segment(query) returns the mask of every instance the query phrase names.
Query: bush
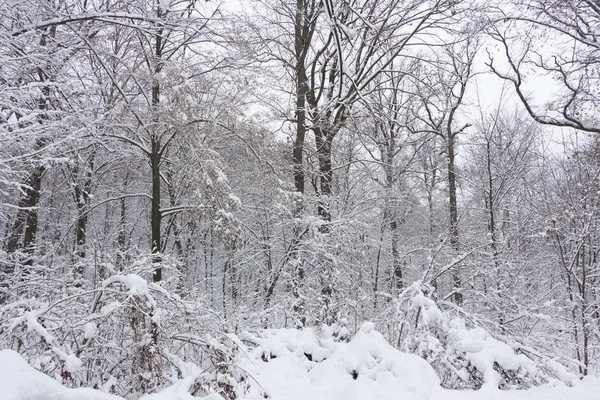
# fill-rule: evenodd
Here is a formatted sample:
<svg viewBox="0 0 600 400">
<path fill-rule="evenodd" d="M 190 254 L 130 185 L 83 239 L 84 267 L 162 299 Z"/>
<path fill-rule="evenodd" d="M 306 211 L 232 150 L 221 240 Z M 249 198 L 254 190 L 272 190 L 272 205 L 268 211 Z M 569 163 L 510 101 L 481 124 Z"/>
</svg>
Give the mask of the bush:
<svg viewBox="0 0 600 400">
<path fill-rule="evenodd" d="M 156 284 L 148 282 L 138 274 L 111 275 L 97 288 L 73 287 L 72 283 L 53 279 L 54 271 L 47 269 L 24 275 L 16 273 L 5 278 L 12 280 L 8 286 L 13 290 L 4 293 L 4 304 L 0 309 L 0 348 L 10 348 L 20 353 L 32 366 L 70 387 L 91 387 L 129 398 L 159 390 L 182 378 L 186 378 L 191 392 L 197 396 L 216 391 L 228 399 L 233 399 L 246 390 L 246 376 L 232 367 L 238 345 L 223 332 L 217 318 L 212 316 L 197 303 L 183 300 Z"/>
<path fill-rule="evenodd" d="M 401 322 L 388 328 L 388 339 L 392 343 L 396 343 L 400 350 L 418 355 L 428 361 L 437 373 L 443 387 L 455 389 L 480 389 L 484 384 L 504 389 L 516 388 L 520 389 L 558 380 L 570 386 L 578 378 L 569 372 L 564 365 L 551 357 L 541 355 L 534 350 L 521 345 L 515 340 L 510 341 L 495 337 L 474 318 L 455 305 L 436 302 L 433 287 L 418 280 L 404 290 L 387 311 L 385 317 Z"/>
</svg>

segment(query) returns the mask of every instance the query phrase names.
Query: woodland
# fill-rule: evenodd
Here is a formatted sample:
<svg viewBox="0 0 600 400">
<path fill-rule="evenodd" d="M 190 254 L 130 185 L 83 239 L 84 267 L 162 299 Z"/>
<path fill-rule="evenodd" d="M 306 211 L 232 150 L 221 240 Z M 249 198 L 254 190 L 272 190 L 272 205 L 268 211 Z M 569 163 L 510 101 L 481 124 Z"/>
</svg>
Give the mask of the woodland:
<svg viewBox="0 0 600 400">
<path fill-rule="evenodd" d="M 0 348 L 16 350 L 31 366 L 69 387 L 91 387 L 129 399 L 160 390 L 198 366 L 188 392 L 193 396 L 216 392 L 228 399 L 243 398 L 255 381 L 235 364 L 243 346 L 259 345 L 258 332 L 276 328 L 318 332 L 345 343 L 357 332 L 372 332 L 368 320 L 392 347 L 429 361 L 445 389 L 480 389 L 492 368 L 498 388 L 524 388 L 599 373 L 600 364 L 600 1 L 589 0 L 0 0 Z M 487 372 L 461 338 L 476 331 L 537 367 L 512 366 L 495 352 Z M 264 363 L 278 355 L 267 349 L 261 355 Z M 312 349 L 297 350 L 314 363 Z"/>
</svg>

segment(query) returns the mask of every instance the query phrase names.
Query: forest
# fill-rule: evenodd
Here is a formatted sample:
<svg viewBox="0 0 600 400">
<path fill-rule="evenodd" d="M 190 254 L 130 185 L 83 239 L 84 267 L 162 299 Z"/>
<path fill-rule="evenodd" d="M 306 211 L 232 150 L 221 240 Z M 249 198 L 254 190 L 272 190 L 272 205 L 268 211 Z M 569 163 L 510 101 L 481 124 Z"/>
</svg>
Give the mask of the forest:
<svg viewBox="0 0 600 400">
<path fill-rule="evenodd" d="M 600 310 L 600 1 L 591 0 L 0 0 L 0 386 L 17 385 L 16 371 L 29 371 L 9 400 L 30 399 L 223 399 L 394 399 L 406 390 L 416 399 L 476 399 L 478 390 L 550 390 L 576 390 L 582 384 L 591 400 L 600 390 Z M 375 385 L 394 375 L 414 382 L 379 384 L 391 392 L 334 392 L 330 385 Z M 301 371 L 321 393 L 289 389 Z M 28 383 L 38 378 L 43 391 L 27 392 Z M 56 384 L 68 394 L 47 397 Z M 566 398 L 585 398 L 566 391 Z"/>
</svg>

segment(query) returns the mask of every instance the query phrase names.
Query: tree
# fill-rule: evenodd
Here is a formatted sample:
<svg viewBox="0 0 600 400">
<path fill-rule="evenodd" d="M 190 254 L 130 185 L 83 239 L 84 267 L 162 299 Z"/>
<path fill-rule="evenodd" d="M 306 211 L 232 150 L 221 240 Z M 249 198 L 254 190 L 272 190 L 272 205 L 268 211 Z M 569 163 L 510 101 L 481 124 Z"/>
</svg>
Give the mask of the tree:
<svg viewBox="0 0 600 400">
<path fill-rule="evenodd" d="M 54 24 L 38 25 L 39 21 L 51 19 L 69 7 L 65 4 L 53 4 L 38 3 L 29 11 L 21 2 L 4 2 L 1 9 L 4 18 L 1 32 L 3 43 L 0 54 L 3 66 L 0 70 L 0 135 L 13 145 L 8 147 L 10 154 L 4 161 L 12 176 L 3 181 L 10 193 L 16 188 L 20 198 L 14 206 L 16 212 L 10 228 L 6 233 L 5 249 L 9 255 L 20 250 L 25 256 L 23 265 L 32 266 L 39 226 L 39 206 L 42 188 L 42 179 L 52 164 L 62 161 L 63 144 L 70 138 L 78 135 L 83 125 L 77 115 L 78 110 L 69 103 L 71 96 L 74 101 L 79 96 L 69 84 L 70 77 L 69 62 L 77 52 L 81 41 L 77 36 Z M 19 265 L 21 260 L 15 260 Z"/>
<path fill-rule="evenodd" d="M 375 128 L 364 128 L 367 132 L 364 136 L 376 146 L 372 151 L 369 144 L 365 144 L 365 148 L 374 161 L 380 165 L 383 173 L 381 184 L 384 190 L 381 234 L 382 240 L 387 229 L 390 233 L 392 284 L 394 290 L 402 290 L 406 283 L 403 273 L 400 250 L 401 242 L 401 229 L 412 209 L 408 187 L 409 183 L 408 171 L 413 169 L 420 149 L 428 140 L 428 134 L 416 132 L 410 128 L 414 127 L 415 117 L 413 112 L 418 106 L 419 97 L 415 95 L 414 84 L 407 76 L 414 73 L 418 66 L 418 61 L 412 61 L 408 66 L 398 66 L 392 62 L 390 71 L 385 71 L 377 80 L 374 90 L 363 98 L 367 123 Z M 376 282 L 374 291 L 378 292 L 378 286 Z"/>
<path fill-rule="evenodd" d="M 589 144 L 583 145 L 575 141 L 568 160 L 564 160 L 554 167 L 556 171 L 553 175 L 557 188 L 556 193 L 549 196 L 549 214 L 545 216 L 547 221 L 545 234 L 554 253 L 554 261 L 560 268 L 565 294 L 561 298 L 565 305 L 565 311 L 570 320 L 575 355 L 579 363 L 579 371 L 583 376 L 588 374 L 592 356 L 591 341 L 600 338 L 597 289 L 598 283 L 598 256 L 600 252 L 598 222 L 599 199 L 598 195 L 599 153 L 598 141 L 595 137 Z"/>
<path fill-rule="evenodd" d="M 443 67 L 432 66 L 426 67 L 420 74 L 419 78 L 421 82 L 419 88 L 422 98 L 422 109 L 419 118 L 424 130 L 438 136 L 443 140 L 445 149 L 449 200 L 449 239 L 452 250 L 457 254 L 460 249 L 460 245 L 458 224 L 459 220 L 457 194 L 457 183 L 456 150 L 458 135 L 470 126 L 469 122 L 461 127 L 456 127 L 458 120 L 457 112 L 463 103 L 468 83 L 474 75 L 473 66 L 473 61 L 478 49 L 478 39 L 467 32 L 467 37 L 445 47 L 443 53 L 435 59 L 435 64 Z M 458 304 L 462 304 L 463 300 L 461 290 L 462 284 L 458 263 L 452 271 L 452 279 L 454 291 L 453 300 Z"/>
<path fill-rule="evenodd" d="M 496 61 L 497 55 L 490 53 L 488 65 L 497 76 L 511 83 L 518 97 L 531 117 L 539 123 L 545 125 L 572 128 L 591 133 L 600 133 L 596 120 L 598 109 L 598 92 L 595 83 L 598 79 L 598 50 L 600 46 L 596 40 L 600 18 L 600 10 L 594 1 L 582 0 L 570 0 L 558 2 L 536 1 L 517 1 L 515 9 L 519 12 L 504 13 L 490 29 L 489 34 L 499 44 L 506 67 Z M 528 86 L 531 76 L 535 77 L 546 76 L 546 84 L 553 86 L 556 92 L 556 100 L 542 103 L 528 92 L 533 88 L 533 82 Z M 524 35 L 515 36 L 516 30 L 528 32 Z M 548 43 L 554 44 L 550 49 Z"/>
<path fill-rule="evenodd" d="M 486 299 L 483 306 L 496 316 L 499 329 L 505 333 L 506 328 L 505 324 L 523 312 L 521 306 L 527 305 L 524 298 L 519 306 L 510 303 L 523 283 L 517 281 L 536 279 L 522 272 L 528 262 L 526 252 L 519 243 L 523 235 L 514 224 L 515 220 L 525 220 L 524 212 L 527 208 L 527 200 L 520 192 L 522 186 L 532 186 L 531 171 L 533 170 L 540 133 L 538 124 L 527 116 L 517 113 L 502 113 L 500 106 L 491 115 L 486 116 L 481 112 L 481 120 L 475 124 L 471 139 L 467 145 L 467 155 L 469 159 L 465 171 L 466 191 L 471 192 L 473 197 L 471 208 L 482 211 L 481 218 L 483 227 L 478 226 L 476 221 L 471 221 L 469 228 L 472 232 L 483 231 L 482 239 L 477 245 L 488 244 L 490 250 L 481 252 L 481 260 L 476 263 L 484 268 L 473 271 L 476 277 L 481 278 L 483 295 Z M 477 211 L 473 211 L 472 220 L 477 218 Z M 478 241 L 475 235 L 472 241 Z"/>
<path fill-rule="evenodd" d="M 332 196 L 331 186 L 332 174 L 331 147 L 334 139 L 344 126 L 353 106 L 367 90 L 373 90 L 372 85 L 381 73 L 392 66 L 395 59 L 408 52 L 407 48 L 415 42 L 419 42 L 430 30 L 442 29 L 461 13 L 460 4 L 455 2 L 437 1 L 431 4 L 425 5 L 419 2 L 383 1 L 338 5 L 328 0 L 325 4 L 325 16 L 330 22 L 328 32 L 321 31 L 321 36 L 307 72 L 308 83 L 307 100 L 310 108 L 311 126 L 315 139 L 319 172 L 319 199 L 318 213 L 326 223 L 331 220 L 331 212 L 328 198 Z"/>
<path fill-rule="evenodd" d="M 108 114 L 106 120 L 102 122 L 106 127 L 105 137 L 116 139 L 137 149 L 147 158 L 150 169 L 151 202 L 150 207 L 150 250 L 155 256 L 154 281 L 162 280 L 162 271 L 160 264 L 163 245 L 162 174 L 162 168 L 166 155 L 176 136 L 193 131 L 198 123 L 205 123 L 210 121 L 183 118 L 186 108 L 177 113 L 175 107 L 180 106 L 176 91 L 168 90 L 167 82 L 174 87 L 186 81 L 202 81 L 201 76 L 221 66 L 222 58 L 210 60 L 197 53 L 193 47 L 207 40 L 207 25 L 218 9 L 211 9 L 209 5 L 202 9 L 193 1 L 174 0 L 169 2 L 147 3 L 143 2 L 122 5 L 123 9 L 110 9 L 112 13 L 122 12 L 137 17 L 123 30 L 119 23 L 109 24 L 103 36 L 113 40 L 113 49 L 122 54 L 123 67 L 111 68 L 113 52 L 104 53 L 100 35 L 86 42 L 97 63 L 111 83 L 110 91 L 125 105 L 118 108 L 120 116 Z M 182 66 L 177 64 L 186 64 L 191 68 L 182 74 Z M 126 125 L 119 121 L 125 116 Z"/>
</svg>

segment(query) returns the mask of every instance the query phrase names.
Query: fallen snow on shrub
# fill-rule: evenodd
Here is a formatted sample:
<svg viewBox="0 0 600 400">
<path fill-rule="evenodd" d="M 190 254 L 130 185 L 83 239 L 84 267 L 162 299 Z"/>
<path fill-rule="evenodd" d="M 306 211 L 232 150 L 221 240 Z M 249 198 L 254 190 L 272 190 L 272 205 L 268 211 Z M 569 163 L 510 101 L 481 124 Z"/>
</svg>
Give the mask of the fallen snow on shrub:
<svg viewBox="0 0 600 400">
<path fill-rule="evenodd" d="M 0 350 L 0 399 L 5 400 L 126 400 L 122 397 L 105 393 L 101 391 L 87 388 L 66 388 L 50 377 L 34 369 L 17 353 L 11 350 Z M 188 378 L 179 381 L 158 393 L 143 396 L 140 400 L 187 400 L 200 399 L 189 394 L 189 389 L 193 383 L 193 379 Z M 224 400 L 220 395 L 214 393 L 201 398 L 205 400 Z"/>
<path fill-rule="evenodd" d="M 336 341 L 336 337 L 325 330 L 315 331 L 309 328 L 303 331 L 293 330 L 267 330 L 259 337 L 243 336 L 246 340 L 259 345 L 250 352 L 250 360 L 240 360 L 240 365 L 265 387 L 266 392 L 274 398 L 289 395 L 296 392 L 300 397 L 314 399 L 320 398 L 341 399 L 389 398 L 394 393 L 403 393 L 404 398 L 426 398 L 431 394 L 431 390 L 439 386 L 439 381 L 433 369 L 422 359 L 414 355 L 399 352 L 387 343 L 381 334 L 373 330 L 372 324 L 366 323 L 349 343 Z"/>
<path fill-rule="evenodd" d="M 556 381 L 552 386 L 548 384 L 526 390 L 500 390 L 492 386 L 486 386 L 480 390 L 449 390 L 441 387 L 439 379 L 431 366 L 420 357 L 402 352 L 389 345 L 380 333 L 374 330 L 373 324 L 365 323 L 351 341 L 340 340 L 344 328 L 330 327 L 319 329 L 306 329 L 302 331 L 289 329 L 271 330 L 253 334 L 243 333 L 239 338 L 231 336 L 240 348 L 235 368 L 244 372 L 250 388 L 239 400 L 256 400 L 268 398 L 274 400 L 522 400 L 562 400 L 567 399 L 596 400 L 600 398 L 600 379 L 590 377 L 570 387 Z M 69 389 L 30 366 L 22 357 L 12 350 L 1 350 L 0 355 L 0 399 L 5 400 L 124 400 L 123 398 L 92 389 Z M 139 400 L 186 400 L 199 399 L 190 394 L 197 382 L 198 369 L 189 362 L 189 375 L 157 393 L 142 396 Z M 206 400 L 222 400 L 221 395 L 214 393 L 200 398 Z M 472 340 L 466 337 L 465 344 Z"/>
<path fill-rule="evenodd" d="M 439 376 L 443 387 L 455 389 L 477 389 L 484 387 L 507 389 L 524 389 L 539 385 L 558 381 L 567 385 L 573 385 L 579 378 L 570 372 L 559 362 L 548 356 L 538 354 L 534 351 L 513 341 L 510 344 L 491 334 L 485 329 L 472 321 L 468 324 L 464 319 L 457 316 L 460 310 L 456 308 L 447 310 L 441 309 L 433 298 L 433 288 L 417 280 L 404 290 L 398 299 L 394 301 L 395 312 L 390 318 L 399 322 L 398 336 L 392 340 L 399 343 L 399 348 L 427 360 Z M 535 359 L 525 356 L 524 352 L 536 355 Z"/>
<path fill-rule="evenodd" d="M 413 400 L 552 400 L 567 399 L 600 400 L 600 379 L 590 378 L 569 388 L 559 381 L 526 390 L 500 390 L 490 384 L 479 390 L 450 390 L 442 388 L 436 372 L 424 359 L 415 355 L 402 352 L 392 347 L 379 332 L 375 331 L 372 323 L 365 323 L 350 342 L 336 340 L 337 328 L 307 329 L 300 331 L 291 329 L 267 330 L 259 334 L 242 334 L 241 339 L 246 346 L 238 363 L 256 382 L 252 387 L 261 391 L 252 390 L 247 394 L 246 399 L 258 400 L 266 394 L 273 400 L 389 400 L 402 399 Z M 473 362 L 488 365 L 487 353 L 496 358 L 494 351 L 507 351 L 501 346 L 496 349 L 497 342 L 487 348 L 474 352 L 481 360 L 473 358 Z M 480 331 L 474 331 L 470 337 L 464 337 L 464 347 L 475 346 L 489 338 Z M 529 363 L 517 357 L 520 366 L 530 367 Z M 505 363 L 515 362 L 510 356 Z"/>
<path fill-rule="evenodd" d="M 74 389 L 66 388 L 50 377 L 36 370 L 32 367 L 17 353 L 11 350 L 1 350 L 0 355 L 0 397 L 5 400 L 121 400 L 122 398 L 91 389 L 83 388 Z"/>
</svg>

